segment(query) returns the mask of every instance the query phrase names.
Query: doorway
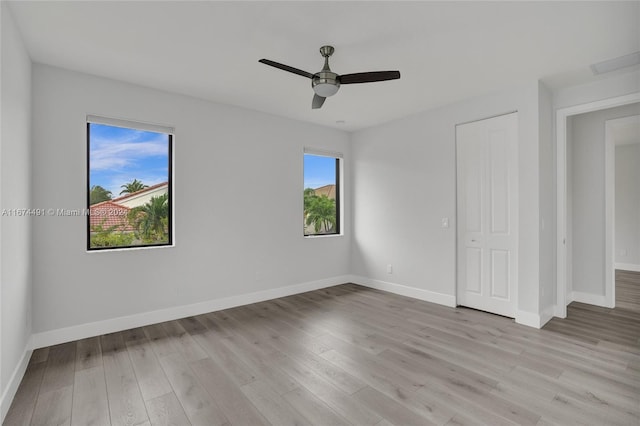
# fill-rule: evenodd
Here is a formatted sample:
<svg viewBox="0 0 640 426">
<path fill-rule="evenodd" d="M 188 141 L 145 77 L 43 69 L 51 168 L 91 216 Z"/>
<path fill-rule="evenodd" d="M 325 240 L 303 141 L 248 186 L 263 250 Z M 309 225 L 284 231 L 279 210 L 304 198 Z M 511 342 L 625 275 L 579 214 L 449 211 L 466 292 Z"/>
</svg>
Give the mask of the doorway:
<svg viewBox="0 0 640 426">
<path fill-rule="evenodd" d="M 606 121 L 605 139 L 607 148 L 606 157 L 606 170 L 605 177 L 607 184 L 606 191 L 613 196 L 607 198 L 606 210 L 611 210 L 611 215 L 613 219 L 611 237 L 613 270 L 611 271 L 613 284 L 612 293 L 615 306 L 625 309 L 640 310 L 640 304 L 640 119 L 640 115 L 636 115 Z"/>
<path fill-rule="evenodd" d="M 576 300 L 596 305 L 613 307 L 615 303 L 615 279 L 613 265 L 613 209 L 605 208 L 605 235 L 603 239 L 605 264 L 603 271 L 602 279 L 606 285 L 603 294 L 593 294 L 575 289 L 573 283 L 574 260 L 572 256 L 572 230 L 573 226 L 571 206 L 568 202 L 571 198 L 572 192 L 570 176 L 568 174 L 570 164 L 568 156 L 568 121 L 581 114 L 599 111 L 640 102 L 640 93 L 633 94 L 558 110 L 556 118 L 557 162 L 557 298 L 555 315 L 562 318 L 566 317 L 566 307 L 571 301 Z M 612 204 L 613 195 L 608 192 L 604 205 Z M 608 158 L 609 166 L 612 160 Z"/>
</svg>

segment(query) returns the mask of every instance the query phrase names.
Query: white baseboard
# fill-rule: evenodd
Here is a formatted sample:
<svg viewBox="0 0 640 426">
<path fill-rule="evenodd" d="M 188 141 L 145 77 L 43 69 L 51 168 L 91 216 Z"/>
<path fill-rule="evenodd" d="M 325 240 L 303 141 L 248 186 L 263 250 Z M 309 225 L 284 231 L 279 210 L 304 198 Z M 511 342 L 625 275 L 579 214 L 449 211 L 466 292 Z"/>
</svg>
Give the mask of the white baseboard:
<svg viewBox="0 0 640 426">
<path fill-rule="evenodd" d="M 29 341 L 24 349 L 22 357 L 13 372 L 5 389 L 3 389 L 2 395 L 0 398 L 0 424 L 3 423 L 6 416 L 27 368 L 29 361 L 31 357 L 32 351 L 29 347 Z"/>
<path fill-rule="evenodd" d="M 174 307 L 127 316 L 42 332 L 33 334 L 31 340 L 31 348 L 34 349 L 105 334 L 172 320 L 264 301 L 342 284 L 350 282 L 351 276 L 345 275 L 326 279 L 260 291 L 246 294 L 211 300 L 188 305 Z"/>
<path fill-rule="evenodd" d="M 552 305 L 541 312 L 540 317 L 540 327 L 538 328 L 541 328 L 555 316 L 556 309 L 556 305 Z"/>
<path fill-rule="evenodd" d="M 539 329 L 541 326 L 541 318 L 539 314 L 520 310 L 516 310 L 515 321 L 518 325 L 519 324 Z"/>
<path fill-rule="evenodd" d="M 583 292 L 577 291 L 572 291 L 569 296 L 569 302 L 574 301 L 582 303 L 594 305 L 604 307 L 611 307 L 607 301 L 606 296 Z"/>
<path fill-rule="evenodd" d="M 400 295 L 451 307 L 456 307 L 456 300 L 455 296 L 407 286 L 399 284 L 377 280 L 360 276 L 351 276 L 351 282 L 368 287 L 381 290 Z"/>
<path fill-rule="evenodd" d="M 640 272 L 640 265 L 636 264 L 620 263 L 615 263 L 614 267 L 616 270 L 620 270 L 636 272 Z"/>
<path fill-rule="evenodd" d="M 538 314 L 526 311 L 517 310 L 515 319 L 516 323 L 539 329 L 541 328 L 556 315 L 557 311 L 556 306 L 552 305 L 544 310 Z"/>
<path fill-rule="evenodd" d="M 553 308 L 553 316 L 555 317 L 562 318 L 566 318 L 567 314 L 566 311 L 566 305 L 563 310 L 561 306 L 556 304 Z"/>
</svg>

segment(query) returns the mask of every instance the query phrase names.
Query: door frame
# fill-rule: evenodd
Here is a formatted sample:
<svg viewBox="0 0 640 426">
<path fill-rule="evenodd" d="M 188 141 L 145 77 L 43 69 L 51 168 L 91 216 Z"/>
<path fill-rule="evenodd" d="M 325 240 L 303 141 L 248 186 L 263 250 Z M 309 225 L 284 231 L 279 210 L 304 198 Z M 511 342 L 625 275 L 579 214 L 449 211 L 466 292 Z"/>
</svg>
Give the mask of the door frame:
<svg viewBox="0 0 640 426">
<path fill-rule="evenodd" d="M 571 116 L 640 102 L 640 91 L 631 94 L 558 109 L 556 113 L 556 218 L 557 228 L 556 257 L 557 269 L 556 273 L 557 289 L 555 317 L 566 318 L 568 301 L 567 288 L 572 288 L 571 276 L 567 273 L 572 266 L 568 259 L 567 242 L 567 230 L 571 225 L 571 219 L 567 214 L 567 121 Z M 605 244 L 606 296 L 608 303 L 612 296 L 615 301 L 614 277 L 606 268 L 613 268 L 613 229 L 609 226 L 612 212 L 607 207 L 605 211 L 606 227 Z M 610 197 L 605 189 L 605 201 L 611 204 Z"/>
</svg>

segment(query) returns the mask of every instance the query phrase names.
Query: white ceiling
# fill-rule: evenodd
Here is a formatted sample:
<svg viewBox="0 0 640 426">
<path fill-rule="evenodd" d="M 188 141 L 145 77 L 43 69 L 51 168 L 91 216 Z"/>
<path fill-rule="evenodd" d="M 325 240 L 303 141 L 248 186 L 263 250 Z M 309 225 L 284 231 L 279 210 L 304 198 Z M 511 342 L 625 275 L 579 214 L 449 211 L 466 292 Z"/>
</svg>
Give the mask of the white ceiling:
<svg viewBox="0 0 640 426">
<path fill-rule="evenodd" d="M 537 79 L 555 87 L 594 80 L 588 65 L 640 50 L 640 2 L 324 2 L 192 2 L 178 1 L 104 2 L 12 1 L 10 5 L 33 61 L 243 107 L 328 126 L 353 130 Z M 266 58 L 312 72 L 320 71 L 323 62 L 317 48 L 328 43 L 337 48 L 331 60 L 332 69 L 340 74 L 378 70 L 401 70 L 401 80 L 345 86 L 319 110 L 311 110 L 312 90 L 308 79 L 257 63 L 259 58 Z"/>
</svg>

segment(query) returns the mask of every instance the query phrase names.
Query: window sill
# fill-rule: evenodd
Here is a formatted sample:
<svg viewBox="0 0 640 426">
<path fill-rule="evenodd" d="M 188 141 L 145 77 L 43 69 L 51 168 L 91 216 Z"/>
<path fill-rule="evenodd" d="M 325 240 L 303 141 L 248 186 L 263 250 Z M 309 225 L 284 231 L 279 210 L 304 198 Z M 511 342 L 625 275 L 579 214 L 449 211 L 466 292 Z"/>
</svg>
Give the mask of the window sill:
<svg viewBox="0 0 640 426">
<path fill-rule="evenodd" d="M 338 234 L 330 234 L 310 235 L 304 235 L 303 238 L 306 239 L 330 238 L 335 237 L 341 237 L 345 235 L 342 233 Z"/>
<path fill-rule="evenodd" d="M 125 247 L 107 248 L 103 249 L 85 250 L 85 252 L 90 254 L 97 253 L 109 252 L 132 251 L 142 250 L 161 249 L 171 248 L 175 247 L 175 242 L 174 244 L 168 245 L 143 246 L 135 247 Z"/>
</svg>

